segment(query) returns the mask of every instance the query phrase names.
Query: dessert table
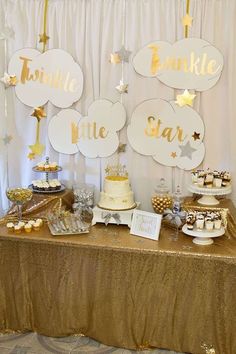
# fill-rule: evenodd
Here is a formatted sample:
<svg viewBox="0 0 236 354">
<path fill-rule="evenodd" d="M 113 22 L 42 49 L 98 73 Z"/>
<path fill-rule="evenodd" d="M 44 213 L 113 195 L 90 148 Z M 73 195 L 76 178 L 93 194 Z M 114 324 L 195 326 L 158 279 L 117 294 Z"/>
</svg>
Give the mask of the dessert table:
<svg viewBox="0 0 236 354">
<path fill-rule="evenodd" d="M 33 331 L 50 336 L 63 336 L 73 334 L 83 334 L 109 345 L 134 349 L 152 348 L 156 347 L 191 353 L 204 353 L 203 345 L 213 346 L 217 354 L 232 354 L 236 352 L 236 337 L 234 333 L 236 318 L 235 296 L 236 292 L 236 238 L 228 232 L 209 246 L 199 246 L 192 243 L 192 238 L 180 232 L 177 240 L 173 237 L 174 231 L 166 226 L 162 227 L 159 241 L 153 241 L 130 235 L 128 227 L 124 226 L 96 224 L 89 234 L 56 237 L 51 235 L 46 224 L 39 232 L 15 234 L 9 232 L 2 223 L 0 230 L 0 331 Z M 236 212 L 230 203 L 231 212 Z"/>
</svg>

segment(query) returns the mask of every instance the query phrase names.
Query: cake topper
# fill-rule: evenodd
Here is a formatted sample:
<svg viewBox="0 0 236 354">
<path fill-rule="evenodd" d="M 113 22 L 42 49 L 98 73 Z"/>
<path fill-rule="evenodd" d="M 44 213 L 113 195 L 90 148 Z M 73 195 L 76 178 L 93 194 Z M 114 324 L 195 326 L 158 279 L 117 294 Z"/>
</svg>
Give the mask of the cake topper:
<svg viewBox="0 0 236 354">
<path fill-rule="evenodd" d="M 114 165 L 110 165 L 108 164 L 105 170 L 107 176 L 117 176 L 128 177 L 128 173 L 126 169 L 126 165 L 122 165 L 119 163 L 118 163 Z"/>
</svg>

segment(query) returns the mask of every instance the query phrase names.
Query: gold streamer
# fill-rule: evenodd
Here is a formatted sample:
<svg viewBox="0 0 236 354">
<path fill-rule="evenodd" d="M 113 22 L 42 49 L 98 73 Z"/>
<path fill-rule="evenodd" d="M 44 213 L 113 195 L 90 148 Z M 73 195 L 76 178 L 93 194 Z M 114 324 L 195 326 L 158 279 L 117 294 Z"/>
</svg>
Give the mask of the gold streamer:
<svg viewBox="0 0 236 354">
<path fill-rule="evenodd" d="M 44 34 L 40 35 L 40 42 L 44 43 L 43 44 L 43 53 L 45 52 L 46 48 L 46 44 L 49 38 L 46 33 L 47 23 L 47 18 L 48 4 L 48 0 L 45 0 L 44 3 L 44 11 L 43 28 L 43 33 Z"/>
<path fill-rule="evenodd" d="M 42 155 L 43 151 L 45 150 L 45 146 L 44 145 L 40 143 L 40 128 L 41 118 L 45 117 L 47 115 L 43 115 L 41 116 L 37 114 L 41 113 L 36 111 L 38 110 L 44 113 L 45 113 L 43 107 L 37 107 L 33 115 L 37 118 L 36 136 L 36 140 L 35 144 L 29 146 L 30 150 L 31 150 L 27 157 L 31 160 L 33 160 L 36 156 L 37 155 Z M 44 7 L 43 28 L 43 33 L 39 35 L 40 38 L 39 43 L 43 43 L 43 48 L 42 52 L 44 53 L 46 49 L 46 45 L 49 38 L 46 33 L 47 23 L 48 2 L 48 0 L 44 0 Z"/>
<path fill-rule="evenodd" d="M 186 0 L 186 15 L 189 15 L 190 4 L 190 0 Z M 187 25 L 185 25 L 185 38 L 188 38 L 188 34 L 189 26 Z"/>
</svg>

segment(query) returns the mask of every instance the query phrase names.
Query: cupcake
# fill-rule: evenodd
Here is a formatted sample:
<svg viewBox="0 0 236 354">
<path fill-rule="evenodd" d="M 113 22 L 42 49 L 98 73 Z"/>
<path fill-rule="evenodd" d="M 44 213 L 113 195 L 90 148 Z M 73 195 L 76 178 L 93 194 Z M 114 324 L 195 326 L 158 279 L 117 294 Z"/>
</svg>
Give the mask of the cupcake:
<svg viewBox="0 0 236 354">
<path fill-rule="evenodd" d="M 17 223 L 19 224 L 18 225 L 21 229 L 22 231 L 24 228 L 25 224 L 26 223 L 21 221 Z"/>
<path fill-rule="evenodd" d="M 204 182 L 205 178 L 203 177 L 198 177 L 197 183 L 199 187 L 203 187 L 204 186 Z"/>
<path fill-rule="evenodd" d="M 33 226 L 33 228 L 35 231 L 39 231 L 40 227 L 40 223 L 36 222 L 35 222 Z"/>
<path fill-rule="evenodd" d="M 22 233 L 21 232 L 21 227 L 19 225 L 15 225 L 14 228 L 14 232 L 18 234 Z"/>
<path fill-rule="evenodd" d="M 24 230 L 28 233 L 30 233 L 32 230 L 32 225 L 28 223 L 26 225 L 25 223 Z"/>
<path fill-rule="evenodd" d="M 222 184 L 222 179 L 219 173 L 218 174 L 214 176 L 214 180 L 213 183 L 214 187 L 219 188 L 221 188 Z"/>
<path fill-rule="evenodd" d="M 37 170 L 42 171 L 44 171 L 44 163 L 40 162 L 41 163 L 38 163 L 36 167 L 37 167 Z"/>
<path fill-rule="evenodd" d="M 214 228 L 218 230 L 221 228 L 222 224 L 221 214 L 220 216 L 219 212 L 215 217 L 214 222 Z"/>
<path fill-rule="evenodd" d="M 29 224 L 33 226 L 35 222 L 34 220 L 29 220 L 28 223 Z"/>
<path fill-rule="evenodd" d="M 50 171 L 50 165 L 49 164 L 45 164 L 44 167 L 45 172 L 46 171 Z"/>
<path fill-rule="evenodd" d="M 40 218 L 36 220 L 36 224 L 37 222 L 40 226 L 40 228 L 43 224 L 43 220 Z"/>
<path fill-rule="evenodd" d="M 212 188 L 213 184 L 213 180 L 214 178 L 213 173 L 209 172 L 209 174 L 208 172 L 205 178 L 204 185 L 208 188 Z"/>
<path fill-rule="evenodd" d="M 13 231 L 14 229 L 14 223 L 10 222 L 6 224 L 6 226 L 8 230 L 9 231 Z"/>
<path fill-rule="evenodd" d="M 207 231 L 212 231 L 214 226 L 214 223 L 212 219 L 207 217 L 205 219 L 205 226 Z"/>
<path fill-rule="evenodd" d="M 203 230 L 204 226 L 204 217 L 203 215 L 199 213 L 197 216 L 196 221 L 196 225 L 197 229 L 202 230 Z"/>
<path fill-rule="evenodd" d="M 198 173 L 194 171 L 192 173 L 191 171 L 192 182 L 193 184 L 197 184 L 198 180 Z"/>
<path fill-rule="evenodd" d="M 52 171 L 56 171 L 57 169 L 57 163 L 56 162 L 52 162 L 50 165 L 51 172 Z"/>
</svg>

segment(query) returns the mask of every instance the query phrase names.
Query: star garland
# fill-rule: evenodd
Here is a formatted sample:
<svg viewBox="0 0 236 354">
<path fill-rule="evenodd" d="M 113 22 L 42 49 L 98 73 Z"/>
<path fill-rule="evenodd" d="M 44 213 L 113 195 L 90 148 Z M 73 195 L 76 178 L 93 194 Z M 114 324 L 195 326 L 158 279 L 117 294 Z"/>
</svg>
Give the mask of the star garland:
<svg viewBox="0 0 236 354">
<path fill-rule="evenodd" d="M 182 19 L 182 24 L 184 27 L 184 34 L 185 38 L 188 38 L 189 29 L 192 25 L 193 18 L 191 17 L 189 13 L 190 9 L 190 0 L 186 0 L 186 13 L 184 17 Z"/>
<path fill-rule="evenodd" d="M 33 112 L 32 112 L 31 116 L 36 118 L 37 120 L 36 133 L 36 139 L 34 144 L 29 146 L 30 151 L 27 156 L 28 159 L 33 160 L 37 155 L 41 156 L 45 149 L 44 145 L 40 143 L 40 129 L 41 119 L 46 118 L 46 114 L 45 110 L 43 106 L 39 106 L 41 107 L 35 107 Z M 42 51 L 43 53 L 45 52 L 47 43 L 50 38 L 47 34 L 46 32 L 47 26 L 47 20 L 48 4 L 48 0 L 44 0 L 44 6 L 43 27 L 43 33 L 39 34 L 39 43 L 43 43 L 43 47 Z"/>
</svg>

